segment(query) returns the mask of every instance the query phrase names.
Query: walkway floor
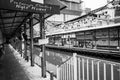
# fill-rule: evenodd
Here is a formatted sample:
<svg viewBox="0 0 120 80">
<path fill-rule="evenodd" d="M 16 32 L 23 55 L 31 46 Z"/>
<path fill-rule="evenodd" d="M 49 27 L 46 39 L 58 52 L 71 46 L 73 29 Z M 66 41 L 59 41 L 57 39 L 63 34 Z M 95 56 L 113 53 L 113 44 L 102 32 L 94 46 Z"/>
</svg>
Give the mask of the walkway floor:
<svg viewBox="0 0 120 80">
<path fill-rule="evenodd" d="M 18 52 L 16 52 L 10 45 L 8 46 L 7 46 L 6 50 L 6 54 L 4 56 L 3 60 L 0 61 L 0 80 L 50 80 L 50 76 L 47 72 L 47 78 L 42 78 L 41 75 L 41 68 L 36 65 L 33 67 L 30 66 L 30 62 L 26 62 L 20 55 Z"/>
</svg>

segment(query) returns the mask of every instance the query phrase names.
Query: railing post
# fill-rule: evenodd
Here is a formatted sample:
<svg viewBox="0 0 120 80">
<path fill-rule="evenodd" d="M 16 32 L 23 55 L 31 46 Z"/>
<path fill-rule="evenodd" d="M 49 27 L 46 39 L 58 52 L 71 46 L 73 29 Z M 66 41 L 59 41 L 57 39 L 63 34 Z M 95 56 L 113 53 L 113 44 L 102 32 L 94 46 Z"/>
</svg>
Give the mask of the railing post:
<svg viewBox="0 0 120 80">
<path fill-rule="evenodd" d="M 113 64 L 111 64 L 111 80 L 114 80 L 114 73 Z"/>
<path fill-rule="evenodd" d="M 81 80 L 86 80 L 84 79 L 85 77 L 85 61 L 83 57 L 82 60 L 82 75 L 83 79 Z"/>
<path fill-rule="evenodd" d="M 92 80 L 94 80 L 94 61 L 92 59 Z"/>
<path fill-rule="evenodd" d="M 79 57 L 78 62 L 78 69 L 79 73 L 78 71 L 79 75 L 79 80 L 81 80 L 81 61 Z"/>
<path fill-rule="evenodd" d="M 100 80 L 100 70 L 99 65 L 100 65 L 98 60 L 97 67 L 97 80 Z"/>
<path fill-rule="evenodd" d="M 106 63 L 104 63 L 104 80 L 106 80 Z"/>
<path fill-rule="evenodd" d="M 58 65 L 57 66 L 57 80 L 60 80 L 60 69 Z"/>
<path fill-rule="evenodd" d="M 69 60 L 68 62 L 69 66 L 68 64 L 69 74 L 68 73 L 69 80 L 72 78 L 70 77 L 71 75 L 70 71 L 71 73 L 71 60 Z"/>
<path fill-rule="evenodd" d="M 78 80 L 77 77 L 77 53 L 73 53 L 74 66 L 74 80 Z"/>
</svg>

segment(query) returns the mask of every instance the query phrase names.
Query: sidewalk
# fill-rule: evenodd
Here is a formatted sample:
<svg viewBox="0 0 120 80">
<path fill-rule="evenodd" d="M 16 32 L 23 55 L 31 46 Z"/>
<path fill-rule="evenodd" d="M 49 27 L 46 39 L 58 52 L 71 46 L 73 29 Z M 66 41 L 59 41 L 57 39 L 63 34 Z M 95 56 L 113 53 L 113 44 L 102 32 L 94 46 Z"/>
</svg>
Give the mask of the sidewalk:
<svg viewBox="0 0 120 80">
<path fill-rule="evenodd" d="M 14 51 L 14 55 L 18 62 L 19 62 L 21 66 L 24 70 L 30 80 L 50 80 L 50 74 L 46 72 L 46 78 L 42 78 L 41 75 L 42 75 L 41 72 L 42 71 L 41 68 L 42 67 L 40 67 L 35 64 L 34 63 L 34 67 L 32 67 L 30 66 L 30 62 L 25 61 L 17 51 Z M 54 80 L 56 80 L 55 77 Z"/>
<path fill-rule="evenodd" d="M 46 78 L 42 78 L 41 75 L 41 68 L 39 67 L 35 64 L 35 66 L 33 67 L 30 66 L 30 62 L 28 62 L 23 59 L 18 52 L 13 49 L 12 46 L 9 45 L 7 49 L 6 48 L 6 53 L 8 53 L 4 56 L 4 60 L 2 62 L 2 68 L 0 68 L 0 80 L 50 80 L 50 74 L 48 73 L 46 73 L 47 78 L 46 76 Z M 54 80 L 56 80 L 55 78 Z"/>
<path fill-rule="evenodd" d="M 9 47 L 8 45 L 5 49 L 6 54 L 4 56 L 3 60 L 0 60 L 1 65 L 0 66 L 0 80 L 30 80 L 23 69 L 18 62 L 13 54 L 13 52 Z"/>
<path fill-rule="evenodd" d="M 33 66 L 35 67 L 31 67 L 30 65 L 30 62 L 25 61 L 19 54 L 20 53 L 16 52 L 14 53 L 15 57 L 20 64 L 21 66 L 24 70 L 30 80 L 50 80 L 50 78 L 48 74 L 47 73 L 47 78 L 42 78 L 41 75 L 41 68 L 36 65 Z"/>
</svg>

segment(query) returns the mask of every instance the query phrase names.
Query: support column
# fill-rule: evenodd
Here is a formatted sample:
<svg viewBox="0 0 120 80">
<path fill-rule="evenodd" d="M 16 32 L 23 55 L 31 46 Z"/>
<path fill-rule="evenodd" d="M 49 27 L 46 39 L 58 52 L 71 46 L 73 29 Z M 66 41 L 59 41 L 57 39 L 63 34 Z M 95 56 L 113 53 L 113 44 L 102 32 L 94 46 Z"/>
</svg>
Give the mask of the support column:
<svg viewBox="0 0 120 80">
<path fill-rule="evenodd" d="M 22 52 L 22 34 L 21 32 L 20 39 L 21 37 L 20 42 L 20 51 L 21 57 L 23 53 Z"/>
<path fill-rule="evenodd" d="M 31 17 L 29 21 L 30 23 L 29 22 L 30 26 L 30 56 L 31 62 L 31 66 L 34 66 L 33 53 L 33 25 L 32 27 L 33 23 L 33 19 Z"/>
<path fill-rule="evenodd" d="M 25 50 L 24 55 L 25 60 L 29 61 L 27 54 L 27 42 L 26 29 L 26 24 L 24 24 L 24 38 L 25 36 L 24 43 L 24 48 L 25 49 L 24 52 Z"/>
<path fill-rule="evenodd" d="M 41 47 L 42 55 L 43 53 L 42 58 L 43 59 L 42 62 L 43 60 L 42 65 L 42 77 L 44 77 L 45 79 L 46 75 L 46 56 L 45 51 L 45 47 L 44 43 Z M 40 15 L 40 35 L 41 39 L 45 39 L 45 30 L 44 19 L 44 15 L 40 14 L 39 17 Z"/>
</svg>

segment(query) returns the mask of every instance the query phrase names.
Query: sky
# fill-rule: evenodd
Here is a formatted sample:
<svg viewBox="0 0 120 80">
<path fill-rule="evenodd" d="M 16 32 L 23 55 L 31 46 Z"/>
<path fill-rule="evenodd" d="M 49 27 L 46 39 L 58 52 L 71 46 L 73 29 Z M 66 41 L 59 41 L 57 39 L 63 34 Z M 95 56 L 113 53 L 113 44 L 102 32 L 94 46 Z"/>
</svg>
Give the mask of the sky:
<svg viewBox="0 0 120 80">
<path fill-rule="evenodd" d="M 107 0 L 81 0 L 84 1 L 84 7 L 91 8 L 93 10 L 102 6 L 106 5 L 107 4 Z"/>
</svg>

